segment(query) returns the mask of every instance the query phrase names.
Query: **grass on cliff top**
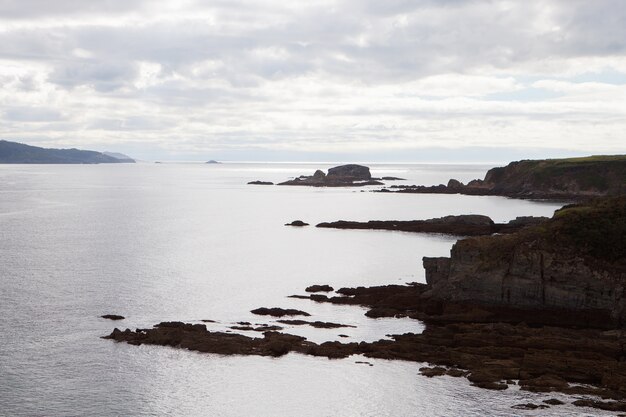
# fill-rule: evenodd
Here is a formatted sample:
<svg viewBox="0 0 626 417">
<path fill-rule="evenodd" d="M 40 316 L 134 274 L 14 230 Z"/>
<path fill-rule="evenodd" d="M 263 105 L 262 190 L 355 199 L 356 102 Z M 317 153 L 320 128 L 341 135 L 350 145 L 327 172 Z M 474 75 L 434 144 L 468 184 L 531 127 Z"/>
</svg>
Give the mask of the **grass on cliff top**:
<svg viewBox="0 0 626 417">
<path fill-rule="evenodd" d="M 610 262 L 626 262 L 626 196 L 613 198 L 599 199 L 587 204 L 567 206 L 557 211 L 552 219 L 546 226 L 543 233 L 548 240 L 561 246 L 571 247 L 577 252 Z"/>
<path fill-rule="evenodd" d="M 513 257 L 517 249 L 525 246 L 536 250 L 561 253 L 567 256 L 580 256 L 607 270 L 626 272 L 626 196 L 598 199 L 589 203 L 566 206 L 556 212 L 552 219 L 539 225 L 508 235 L 485 236 L 460 240 L 453 246 L 453 252 L 464 247 L 477 249 L 481 260 L 480 268 L 488 270 L 502 264 L 501 260 Z"/>
</svg>

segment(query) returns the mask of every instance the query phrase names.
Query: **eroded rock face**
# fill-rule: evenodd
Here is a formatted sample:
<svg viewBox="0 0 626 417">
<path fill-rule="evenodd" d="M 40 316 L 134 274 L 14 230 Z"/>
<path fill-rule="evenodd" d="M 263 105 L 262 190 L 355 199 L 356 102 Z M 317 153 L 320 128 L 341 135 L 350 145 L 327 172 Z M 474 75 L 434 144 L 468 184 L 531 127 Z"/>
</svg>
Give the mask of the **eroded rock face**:
<svg viewBox="0 0 626 417">
<path fill-rule="evenodd" d="M 580 323 L 584 325 L 599 325 L 605 320 L 604 326 L 611 327 L 626 325 L 626 243 L 624 237 L 626 213 L 626 197 L 598 203 L 594 205 L 569 207 L 557 212 L 551 221 L 515 234 L 466 239 L 458 241 L 452 248 L 450 258 L 423 258 L 427 282 L 431 287 L 432 297 L 440 300 L 530 310 L 545 310 L 558 309 L 585 314 L 598 323 Z"/>
</svg>

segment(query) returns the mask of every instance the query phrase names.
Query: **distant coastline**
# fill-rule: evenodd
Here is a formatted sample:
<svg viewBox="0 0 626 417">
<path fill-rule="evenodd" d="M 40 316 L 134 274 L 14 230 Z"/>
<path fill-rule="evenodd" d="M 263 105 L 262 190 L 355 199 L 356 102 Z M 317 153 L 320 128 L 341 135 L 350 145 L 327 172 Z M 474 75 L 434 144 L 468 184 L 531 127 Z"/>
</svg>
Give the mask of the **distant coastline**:
<svg viewBox="0 0 626 417">
<path fill-rule="evenodd" d="M 135 163 L 135 160 L 121 153 L 107 152 L 100 152 L 87 150 L 71 149 L 61 149 L 45 148 L 28 145 L 22 143 L 0 140 L 0 164 L 89 164 L 112 163 Z"/>
</svg>

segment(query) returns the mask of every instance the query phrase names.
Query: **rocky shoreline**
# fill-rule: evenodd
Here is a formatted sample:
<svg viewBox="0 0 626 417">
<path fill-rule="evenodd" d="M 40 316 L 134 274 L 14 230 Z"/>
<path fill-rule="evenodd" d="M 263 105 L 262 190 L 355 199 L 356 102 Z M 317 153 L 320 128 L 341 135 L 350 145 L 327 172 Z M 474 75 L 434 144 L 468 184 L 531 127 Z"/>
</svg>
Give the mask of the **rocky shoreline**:
<svg viewBox="0 0 626 417">
<path fill-rule="evenodd" d="M 323 303 L 365 306 L 368 318 L 405 317 L 421 320 L 427 326 L 421 334 L 408 333 L 373 342 L 343 343 L 335 341 L 318 344 L 299 336 L 279 332 L 268 325 L 250 329 L 264 333 L 262 339 L 237 334 L 207 331 L 206 325 L 176 322 L 163 322 L 150 329 L 116 330 L 104 338 L 135 345 L 152 344 L 227 355 L 281 356 L 290 352 L 336 359 L 358 354 L 373 358 L 431 363 L 420 371 L 426 376 L 446 375 L 467 378 L 472 384 L 487 389 L 502 390 L 514 385 L 533 392 L 559 392 L 579 396 L 593 395 L 603 399 L 579 398 L 572 404 L 612 411 L 626 411 L 626 238 L 626 196 L 564 207 L 556 212 L 553 218 L 508 234 L 474 237 L 458 241 L 453 247 L 449 258 L 423 258 L 427 283 L 338 289 L 335 295 L 311 293 L 292 297 Z M 299 309 L 260 308 L 252 312 L 277 317 L 309 314 Z M 337 323 L 284 319 L 278 323 L 331 328 L 344 327 Z M 521 404 L 517 408 L 532 409 L 558 405 L 547 398 L 543 405 Z M 333 289 L 326 284 L 307 287 L 308 292 L 320 290 L 330 293 Z"/>
</svg>

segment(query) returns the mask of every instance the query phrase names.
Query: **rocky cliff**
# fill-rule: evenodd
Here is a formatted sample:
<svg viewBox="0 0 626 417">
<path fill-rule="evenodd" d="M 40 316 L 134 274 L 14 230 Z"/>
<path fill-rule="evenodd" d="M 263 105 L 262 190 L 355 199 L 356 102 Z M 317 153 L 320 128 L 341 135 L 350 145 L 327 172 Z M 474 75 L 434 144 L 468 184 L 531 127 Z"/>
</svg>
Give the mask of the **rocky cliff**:
<svg viewBox="0 0 626 417">
<path fill-rule="evenodd" d="M 449 258 L 423 258 L 427 282 L 431 286 L 431 298 L 448 302 L 459 302 L 477 305 L 535 311 L 561 311 L 566 318 L 569 311 L 579 317 L 588 317 L 590 325 L 626 326 L 626 197 L 599 200 L 585 205 L 567 206 L 557 212 L 550 221 L 512 234 L 480 237 L 461 240 L 454 245 Z"/>
<path fill-rule="evenodd" d="M 427 186 L 391 186 L 400 192 L 413 193 L 434 193 L 480 195 L 499 195 L 520 198 L 555 199 L 577 199 L 594 197 L 622 195 L 626 193 L 626 155 L 594 156 L 579 158 L 515 161 L 506 166 L 490 169 L 482 180 L 474 180 L 464 184 L 454 179 L 450 180 L 447 185 Z"/>
</svg>

